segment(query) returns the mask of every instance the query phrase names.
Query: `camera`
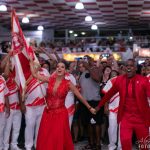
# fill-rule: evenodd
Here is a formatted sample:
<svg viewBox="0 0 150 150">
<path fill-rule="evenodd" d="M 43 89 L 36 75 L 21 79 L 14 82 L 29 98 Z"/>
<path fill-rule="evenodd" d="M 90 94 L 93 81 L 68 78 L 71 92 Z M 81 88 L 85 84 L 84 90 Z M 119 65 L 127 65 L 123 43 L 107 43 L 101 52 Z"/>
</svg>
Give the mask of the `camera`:
<svg viewBox="0 0 150 150">
<path fill-rule="evenodd" d="M 75 60 L 78 61 L 82 60 L 82 58 L 80 57 L 76 57 Z"/>
<path fill-rule="evenodd" d="M 100 57 L 105 58 L 103 57 L 107 58 L 111 56 L 110 55 L 109 53 L 104 53 L 100 55 L 102 56 Z"/>
<path fill-rule="evenodd" d="M 83 61 L 88 63 L 88 59 L 85 55 L 85 57 L 83 57 Z"/>
</svg>

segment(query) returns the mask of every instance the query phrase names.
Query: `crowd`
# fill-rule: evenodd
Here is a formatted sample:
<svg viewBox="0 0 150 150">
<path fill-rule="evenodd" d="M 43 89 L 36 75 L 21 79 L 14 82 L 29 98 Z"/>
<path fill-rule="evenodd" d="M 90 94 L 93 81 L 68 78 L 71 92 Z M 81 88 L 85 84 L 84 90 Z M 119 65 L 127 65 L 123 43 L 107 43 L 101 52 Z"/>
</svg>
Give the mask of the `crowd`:
<svg viewBox="0 0 150 150">
<path fill-rule="evenodd" d="M 30 43 L 34 50 L 39 61 L 39 65 L 30 58 L 31 75 L 27 81 L 25 89 L 20 90 L 16 83 L 12 69 L 11 58 L 11 51 L 1 60 L 0 93 L 0 150 L 7 150 L 10 148 L 13 150 L 20 150 L 19 146 L 23 141 L 26 150 L 31 150 L 33 147 L 38 150 L 73 150 L 73 146 L 69 129 L 71 130 L 73 142 L 76 143 L 82 140 L 88 140 L 88 144 L 82 150 L 100 150 L 102 144 L 108 144 L 108 149 L 110 150 L 119 149 L 128 150 L 132 149 L 132 132 L 135 132 L 136 139 L 141 140 L 142 137 L 146 138 L 149 134 L 147 130 L 150 124 L 149 111 L 149 107 L 148 103 L 150 98 L 150 59 L 146 59 L 145 62 L 138 66 L 134 59 L 129 60 L 123 64 L 118 63 L 111 54 L 107 58 L 104 62 L 101 55 L 96 63 L 90 56 L 84 56 L 84 58 L 73 62 L 67 62 L 61 59 L 52 45 L 51 44 L 52 52 L 55 56 L 55 57 L 46 50 L 44 43 L 37 47 L 34 43 Z M 48 57 L 47 61 L 39 56 L 40 53 L 45 53 Z M 64 99 L 67 110 L 63 108 L 64 104 Z M 142 97 L 137 98 L 137 94 L 141 94 Z M 25 133 L 21 131 L 25 128 Z M 139 84 L 139 87 L 138 87 L 134 84 Z M 71 84 L 67 82 L 71 80 Z"/>
<path fill-rule="evenodd" d="M 137 44 L 139 46 L 143 48 L 147 48 L 150 46 L 150 42 L 149 37 L 143 36 L 145 37 L 139 36 L 135 36 L 130 39 L 130 35 L 129 37 L 125 37 L 120 36 L 116 37 L 112 37 L 92 38 L 82 38 L 71 40 L 73 39 L 68 39 L 68 41 L 67 42 L 61 39 L 57 39 L 54 41 L 45 41 L 40 43 L 39 45 L 43 47 L 47 48 L 48 51 L 50 51 L 53 44 L 57 49 L 57 51 L 62 51 L 62 48 L 65 47 L 69 48 L 71 52 L 83 52 L 87 51 L 96 52 L 102 52 L 108 48 L 116 52 L 125 52 L 129 47 L 133 47 L 133 44 Z M 9 41 L 2 41 L 0 44 L 0 51 L 6 52 L 7 47 L 10 45 Z M 34 42 L 35 47 L 39 46 L 38 45 L 36 41 L 34 41 Z"/>
</svg>

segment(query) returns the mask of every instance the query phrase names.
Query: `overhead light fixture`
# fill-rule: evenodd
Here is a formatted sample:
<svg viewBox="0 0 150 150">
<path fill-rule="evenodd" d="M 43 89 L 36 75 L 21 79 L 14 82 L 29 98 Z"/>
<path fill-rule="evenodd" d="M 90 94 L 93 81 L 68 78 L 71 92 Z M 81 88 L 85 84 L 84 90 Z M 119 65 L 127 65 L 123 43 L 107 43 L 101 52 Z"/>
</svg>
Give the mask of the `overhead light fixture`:
<svg viewBox="0 0 150 150">
<path fill-rule="evenodd" d="M 97 30 L 98 29 L 97 24 L 96 26 L 95 24 L 91 26 L 92 31 L 93 30 Z"/>
<path fill-rule="evenodd" d="M 75 31 L 70 30 L 69 33 L 71 34 Z"/>
<path fill-rule="evenodd" d="M 85 19 L 85 21 L 90 22 L 88 21 L 92 21 L 92 17 L 90 16 L 86 16 Z"/>
<path fill-rule="evenodd" d="M 74 34 L 75 37 L 79 36 L 77 35 L 79 34 Z"/>
<path fill-rule="evenodd" d="M 29 23 L 29 18 L 27 17 L 23 17 L 22 22 L 23 23 Z"/>
<path fill-rule="evenodd" d="M 83 35 L 87 34 L 85 32 L 81 32 L 82 36 Z"/>
<path fill-rule="evenodd" d="M 80 2 L 76 3 L 75 8 L 76 9 L 80 9 L 78 10 L 84 9 L 84 7 L 83 3 Z"/>
<path fill-rule="evenodd" d="M 133 37 L 131 36 L 130 35 L 129 40 L 133 40 Z"/>
<path fill-rule="evenodd" d="M 2 4 L 0 6 L 0 11 L 7 11 L 7 9 L 6 5 Z"/>
<path fill-rule="evenodd" d="M 94 24 L 99 25 L 103 25 L 107 23 L 103 22 L 97 22 Z"/>
<path fill-rule="evenodd" d="M 40 31 L 43 31 L 44 29 L 45 28 L 41 25 L 40 25 L 36 28 Z"/>
</svg>

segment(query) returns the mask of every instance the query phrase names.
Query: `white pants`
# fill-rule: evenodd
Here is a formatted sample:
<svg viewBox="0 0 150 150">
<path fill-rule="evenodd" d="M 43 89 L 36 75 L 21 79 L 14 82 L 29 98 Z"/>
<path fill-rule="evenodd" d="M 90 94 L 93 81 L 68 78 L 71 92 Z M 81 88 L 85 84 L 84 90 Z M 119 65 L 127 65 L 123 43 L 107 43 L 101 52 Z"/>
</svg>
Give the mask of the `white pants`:
<svg viewBox="0 0 150 150">
<path fill-rule="evenodd" d="M 69 115 L 69 125 L 71 131 L 71 129 L 73 119 L 73 115 Z"/>
<path fill-rule="evenodd" d="M 108 146 L 108 148 L 109 150 L 113 150 L 117 148 L 116 147 L 117 147 L 118 150 L 121 150 L 120 136 L 120 132 L 119 131 L 118 138 L 118 147 L 116 146 L 118 129 L 117 117 L 117 113 L 110 112 L 109 115 L 109 126 L 108 130 L 109 142 L 110 142 Z"/>
<path fill-rule="evenodd" d="M 34 145 L 36 149 L 36 142 L 39 128 L 41 119 L 45 105 L 41 106 L 36 106 L 30 107 L 26 107 L 25 119 L 26 123 L 25 134 L 25 147 L 27 150 L 31 150 L 32 146 Z"/>
<path fill-rule="evenodd" d="M 3 144 L 4 134 L 4 129 L 6 121 L 5 113 L 4 112 L 0 112 L 0 150 L 4 149 L 3 148 Z"/>
<path fill-rule="evenodd" d="M 20 110 L 12 110 L 11 108 L 10 113 L 9 119 L 8 117 L 6 120 L 6 124 L 4 130 L 4 149 L 7 150 L 9 149 L 9 142 L 11 130 L 12 128 L 12 132 L 11 145 L 12 147 L 16 147 L 18 143 L 19 142 L 17 142 L 20 130 L 21 124 L 21 119 L 22 115 Z"/>
<path fill-rule="evenodd" d="M 74 106 L 74 96 L 72 92 L 68 92 L 68 93 L 65 100 L 65 105 L 68 110 L 73 104 Z M 71 130 L 71 128 L 73 119 L 73 115 L 75 114 L 68 114 L 69 120 L 69 126 Z"/>
</svg>

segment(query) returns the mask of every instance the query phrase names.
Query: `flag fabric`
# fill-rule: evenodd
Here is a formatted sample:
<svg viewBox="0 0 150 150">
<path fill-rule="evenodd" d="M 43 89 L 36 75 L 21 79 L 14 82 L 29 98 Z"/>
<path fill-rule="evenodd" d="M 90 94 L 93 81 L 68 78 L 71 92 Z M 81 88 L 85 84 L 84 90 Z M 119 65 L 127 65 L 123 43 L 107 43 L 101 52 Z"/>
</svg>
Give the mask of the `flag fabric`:
<svg viewBox="0 0 150 150">
<path fill-rule="evenodd" d="M 35 58 L 35 55 L 32 49 L 27 43 L 21 28 L 19 23 L 18 16 L 17 18 L 16 13 L 14 9 L 12 12 L 12 18 L 11 22 L 12 30 L 12 58 L 11 56 L 12 64 L 13 68 L 12 68 L 14 73 L 16 82 L 22 91 L 24 89 L 26 85 L 26 81 L 28 80 L 31 75 L 30 67 L 29 62 L 29 56 L 33 58 Z"/>
</svg>

